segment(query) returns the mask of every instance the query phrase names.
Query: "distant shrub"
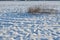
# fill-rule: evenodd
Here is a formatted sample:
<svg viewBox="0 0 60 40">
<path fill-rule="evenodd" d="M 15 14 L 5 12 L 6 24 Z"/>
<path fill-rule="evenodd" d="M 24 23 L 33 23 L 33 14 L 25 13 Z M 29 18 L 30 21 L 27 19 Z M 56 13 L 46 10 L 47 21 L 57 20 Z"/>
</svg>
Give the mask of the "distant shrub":
<svg viewBox="0 0 60 40">
<path fill-rule="evenodd" d="M 47 8 L 37 7 L 29 7 L 28 12 L 29 13 L 35 13 L 33 14 L 38 13 L 54 13 L 58 10 L 56 10 L 52 8 L 53 9 L 49 8 L 51 9 Z"/>
</svg>

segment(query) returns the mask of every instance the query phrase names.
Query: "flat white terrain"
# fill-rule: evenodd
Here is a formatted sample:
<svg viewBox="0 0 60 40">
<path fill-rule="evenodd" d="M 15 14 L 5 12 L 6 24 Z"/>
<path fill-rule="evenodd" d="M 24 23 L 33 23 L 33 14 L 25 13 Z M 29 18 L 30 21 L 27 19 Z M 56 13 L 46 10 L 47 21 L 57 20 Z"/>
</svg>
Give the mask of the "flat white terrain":
<svg viewBox="0 0 60 40">
<path fill-rule="evenodd" d="M 18 11 L 19 12 L 27 12 L 27 11 L 30 6 L 39 6 L 39 5 L 44 7 L 47 8 L 48 7 L 49 8 L 53 8 L 57 10 L 60 10 L 60 1 L 0 1 L 0 12 L 14 12 Z"/>
</svg>

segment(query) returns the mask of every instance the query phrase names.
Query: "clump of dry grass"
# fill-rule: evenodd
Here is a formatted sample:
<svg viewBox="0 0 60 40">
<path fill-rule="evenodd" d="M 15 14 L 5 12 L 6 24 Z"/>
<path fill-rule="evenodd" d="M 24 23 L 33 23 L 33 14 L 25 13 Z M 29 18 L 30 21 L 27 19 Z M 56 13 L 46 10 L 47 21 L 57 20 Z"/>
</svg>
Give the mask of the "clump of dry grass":
<svg viewBox="0 0 60 40">
<path fill-rule="evenodd" d="M 38 8 L 30 7 L 28 10 L 29 13 L 37 13 L 41 10 Z"/>
<path fill-rule="evenodd" d="M 38 8 L 29 8 L 28 12 L 31 13 L 35 13 L 39 12 L 40 9 Z"/>
<path fill-rule="evenodd" d="M 35 13 L 33 14 L 38 13 L 54 13 L 58 10 L 52 9 L 46 8 L 46 9 L 39 7 L 34 7 L 36 8 L 32 7 L 29 7 L 28 12 L 29 13 Z"/>
</svg>

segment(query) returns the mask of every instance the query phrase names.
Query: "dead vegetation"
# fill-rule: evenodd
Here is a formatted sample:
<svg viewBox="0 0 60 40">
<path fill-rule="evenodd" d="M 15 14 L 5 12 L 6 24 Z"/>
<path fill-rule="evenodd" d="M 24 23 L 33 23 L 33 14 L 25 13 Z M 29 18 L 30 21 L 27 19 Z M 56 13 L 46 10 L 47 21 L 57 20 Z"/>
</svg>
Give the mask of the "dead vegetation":
<svg viewBox="0 0 60 40">
<path fill-rule="evenodd" d="M 28 13 L 35 13 L 33 14 L 38 13 L 54 13 L 58 10 L 53 9 L 45 8 L 47 9 L 37 7 L 33 8 L 35 7 L 31 7 L 28 9 Z"/>
<path fill-rule="evenodd" d="M 38 8 L 29 8 L 28 12 L 31 13 L 36 13 L 40 11 L 40 9 Z"/>
</svg>

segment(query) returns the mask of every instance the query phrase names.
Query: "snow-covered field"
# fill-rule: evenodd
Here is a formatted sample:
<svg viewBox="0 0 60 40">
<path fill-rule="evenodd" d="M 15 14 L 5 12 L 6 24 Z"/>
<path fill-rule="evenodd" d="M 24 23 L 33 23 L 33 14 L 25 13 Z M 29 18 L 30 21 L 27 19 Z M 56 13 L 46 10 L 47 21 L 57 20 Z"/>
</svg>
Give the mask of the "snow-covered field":
<svg viewBox="0 0 60 40">
<path fill-rule="evenodd" d="M 60 2 L 58 0 L 57 2 L 55 1 L 51 2 L 53 1 L 48 2 L 47 0 L 46 2 L 44 1 L 40 2 L 42 1 L 32 1 L 34 2 L 30 1 L 18 1 L 20 2 L 16 1 L 7 1 L 9 2 L 5 1 L 6 2 L 2 1 L 0 3 L 0 12 L 27 12 L 29 7 L 36 6 L 40 6 L 42 9 L 42 7 L 47 8 L 52 8 L 58 10 L 60 10 Z"/>
<path fill-rule="evenodd" d="M 60 40 L 60 12 L 59 13 L 57 12 L 53 14 L 48 14 L 50 13 L 46 14 L 48 13 L 42 13 L 35 15 L 29 13 L 25 13 L 27 12 L 29 7 L 42 5 L 39 7 L 43 8 L 41 7 L 48 8 L 53 8 L 59 11 L 60 11 L 60 4 L 59 5 L 60 2 L 53 2 L 49 1 L 51 2 L 46 1 L 48 2 L 43 1 L 45 2 L 41 1 L 43 2 L 40 1 L 36 2 L 38 1 L 33 2 L 35 1 L 31 2 L 33 1 L 29 2 L 30 1 L 26 2 L 27 1 L 21 2 L 16 1 L 12 2 L 13 1 L 9 2 L 10 1 L 2 2 L 1 0 L 0 5 L 0 40 Z"/>
</svg>

